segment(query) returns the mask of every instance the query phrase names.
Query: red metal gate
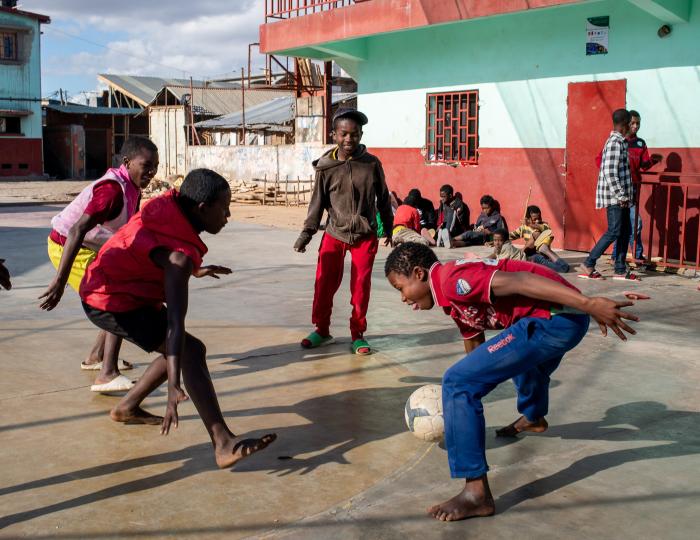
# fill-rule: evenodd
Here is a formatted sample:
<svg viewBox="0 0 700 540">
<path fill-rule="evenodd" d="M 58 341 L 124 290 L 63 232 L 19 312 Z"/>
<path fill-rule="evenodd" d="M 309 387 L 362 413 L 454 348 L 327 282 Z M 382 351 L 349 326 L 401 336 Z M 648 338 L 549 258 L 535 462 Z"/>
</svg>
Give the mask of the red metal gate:
<svg viewBox="0 0 700 540">
<path fill-rule="evenodd" d="M 636 185 L 635 196 L 642 220 L 642 242 L 647 259 L 664 267 L 700 269 L 700 173 L 686 173 L 666 171 L 643 173 L 644 177 L 641 183 Z"/>
</svg>

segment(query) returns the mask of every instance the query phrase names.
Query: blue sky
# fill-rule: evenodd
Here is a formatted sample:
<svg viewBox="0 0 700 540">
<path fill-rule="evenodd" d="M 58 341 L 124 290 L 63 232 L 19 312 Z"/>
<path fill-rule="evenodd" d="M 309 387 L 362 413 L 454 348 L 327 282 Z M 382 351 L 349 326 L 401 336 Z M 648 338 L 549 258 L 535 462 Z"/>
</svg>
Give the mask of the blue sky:
<svg viewBox="0 0 700 540">
<path fill-rule="evenodd" d="M 247 65 L 247 43 L 258 42 L 258 27 L 263 21 L 263 0 L 118 0 L 22 0 L 20 9 L 50 15 L 52 23 L 43 27 L 42 44 L 42 94 L 46 97 L 62 88 L 71 95 L 98 89 L 97 74 L 106 72 L 137 75 L 209 78 L 240 74 L 240 68 Z M 263 64 L 262 55 L 254 61 L 254 69 Z"/>
</svg>

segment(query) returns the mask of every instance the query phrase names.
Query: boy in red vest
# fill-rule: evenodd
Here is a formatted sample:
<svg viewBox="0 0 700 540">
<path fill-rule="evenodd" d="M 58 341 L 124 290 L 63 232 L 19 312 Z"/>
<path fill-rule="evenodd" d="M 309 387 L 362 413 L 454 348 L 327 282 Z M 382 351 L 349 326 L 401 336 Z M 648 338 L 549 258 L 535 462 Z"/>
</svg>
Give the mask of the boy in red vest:
<svg viewBox="0 0 700 540">
<path fill-rule="evenodd" d="M 362 126 L 369 122 L 365 114 L 353 109 L 339 109 L 333 117 L 333 138 L 336 146 L 313 163 L 316 173 L 315 185 L 303 231 L 294 245 L 295 252 L 304 252 L 313 235 L 319 228 L 324 211 L 328 212 L 328 221 L 319 251 L 312 311 L 312 322 L 316 329 L 300 342 L 303 348 L 313 348 L 332 343 L 330 328 L 333 298 L 342 281 L 346 253 L 351 253 L 352 263 L 350 284 L 352 311 L 350 325 L 353 353 L 361 355 L 371 354 L 370 346 L 363 335 L 367 327 L 366 316 L 370 295 L 372 269 L 378 246 L 376 214 L 378 209 L 383 225 L 386 245 L 390 245 L 393 226 L 393 213 L 381 163 L 378 158 L 370 154 L 360 142 L 362 135 Z"/>
<path fill-rule="evenodd" d="M 465 478 L 465 488 L 454 498 L 429 508 L 428 512 L 439 521 L 451 521 L 492 515 L 496 510 L 487 479 L 488 467 L 485 454 L 485 424 L 481 400 L 499 384 L 512 377 L 518 396 L 517 407 L 522 416 L 511 424 L 497 431 L 497 436 L 514 437 L 523 432 L 544 432 L 548 426 L 545 417 L 548 411 L 550 375 L 556 370 L 564 355 L 578 344 L 587 332 L 590 316 L 596 321 L 604 336 L 609 328 L 622 339 L 626 339 L 623 330 L 631 334 L 636 333 L 622 319 L 639 320 L 636 316 L 620 310 L 634 302 L 618 302 L 602 297 L 587 297 L 553 271 L 540 265 L 522 261 L 479 259 L 453 261 L 441 264 L 430 247 L 407 242 L 396 248 L 387 259 L 384 271 L 389 281 L 401 294 L 402 301 L 414 309 L 428 310 L 437 305 L 453 318 L 462 335 L 467 356 L 447 370 L 442 380 L 442 393 L 446 448 L 452 478 Z M 487 342 L 483 332 L 487 330 L 504 330 Z"/>
<path fill-rule="evenodd" d="M 49 311 L 55 308 L 61 300 L 67 283 L 77 292 L 87 267 L 95 258 L 103 244 L 136 213 L 141 197 L 141 190 L 147 187 L 157 170 L 159 161 L 158 150 L 154 143 L 144 137 L 129 137 L 122 146 L 123 164 L 118 168 L 110 168 L 104 176 L 87 186 L 71 203 L 52 219 L 52 230 L 48 238 L 48 255 L 57 272 L 52 282 L 40 297 L 42 309 Z M 101 370 L 90 390 L 97 392 L 112 392 L 129 390 L 133 385 L 132 381 L 120 373 L 117 361 L 122 340 L 101 330 L 87 360 L 81 363 L 81 369 L 88 370 Z M 122 369 L 132 369 L 132 365 L 124 361 Z"/>
<path fill-rule="evenodd" d="M 228 468 L 244 457 L 264 448 L 276 439 L 276 435 L 268 434 L 259 439 L 244 439 L 233 434 L 224 421 L 206 363 L 206 348 L 202 342 L 185 331 L 189 278 L 231 273 L 230 269 L 218 266 L 201 266 L 207 248 L 200 238 L 200 232 L 218 233 L 227 223 L 231 194 L 227 180 L 209 169 L 195 169 L 187 175 L 179 191 L 172 190 L 152 200 L 106 243 L 88 269 L 80 288 L 80 294 L 87 317 L 99 328 L 132 342 L 147 352 L 157 351 L 161 353 L 126 396 L 110 412 L 113 421 L 161 425 L 161 433 L 167 435 L 171 426 L 178 427 L 177 405 L 188 398 L 180 387 L 180 374 L 213 443 L 216 462 L 220 468 Z M 166 380 L 168 384 L 168 397 L 165 415 L 160 418 L 141 409 L 140 403 Z"/>
</svg>

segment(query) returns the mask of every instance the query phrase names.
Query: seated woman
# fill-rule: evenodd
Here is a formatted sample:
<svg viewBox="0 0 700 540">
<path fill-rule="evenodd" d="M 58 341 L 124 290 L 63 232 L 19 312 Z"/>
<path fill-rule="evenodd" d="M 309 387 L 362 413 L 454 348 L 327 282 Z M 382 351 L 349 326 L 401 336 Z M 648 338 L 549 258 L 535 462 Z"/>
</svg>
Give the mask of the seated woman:
<svg viewBox="0 0 700 540">
<path fill-rule="evenodd" d="M 482 211 L 474 226 L 473 230 L 467 231 L 451 240 L 452 247 L 461 247 L 477 245 L 484 245 L 490 238 L 494 231 L 505 228 L 505 222 L 499 211 L 499 206 L 491 195 L 485 195 L 480 198 L 480 203 Z"/>
</svg>

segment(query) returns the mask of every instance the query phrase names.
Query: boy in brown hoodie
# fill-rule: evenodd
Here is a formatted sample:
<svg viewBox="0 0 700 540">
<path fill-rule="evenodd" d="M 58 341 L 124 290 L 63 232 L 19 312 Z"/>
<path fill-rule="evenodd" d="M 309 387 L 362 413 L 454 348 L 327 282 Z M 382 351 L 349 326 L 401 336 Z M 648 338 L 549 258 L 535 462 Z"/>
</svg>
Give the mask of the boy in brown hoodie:
<svg viewBox="0 0 700 540">
<path fill-rule="evenodd" d="M 367 116 L 357 110 L 340 108 L 334 116 L 332 136 L 336 146 L 313 163 L 316 173 L 314 190 L 303 229 L 293 248 L 298 252 L 303 252 L 320 225 L 324 210 L 328 211 L 328 220 L 319 250 L 312 314 L 312 322 L 316 329 L 300 342 L 303 348 L 313 348 L 332 343 L 334 338 L 330 335 L 330 323 L 334 295 L 342 282 L 345 253 L 351 253 L 351 303 L 353 307 L 350 323 L 353 352 L 364 356 L 372 351 L 363 336 L 367 326 L 366 317 L 370 294 L 372 268 L 378 246 L 376 214 L 378 210 L 384 226 L 386 246 L 390 244 L 393 225 L 393 213 L 381 163 L 378 158 L 368 153 L 365 146 L 360 144 L 362 128 L 368 121 Z"/>
</svg>

